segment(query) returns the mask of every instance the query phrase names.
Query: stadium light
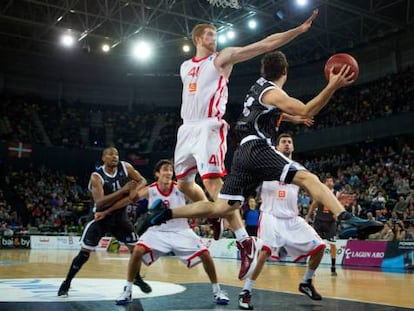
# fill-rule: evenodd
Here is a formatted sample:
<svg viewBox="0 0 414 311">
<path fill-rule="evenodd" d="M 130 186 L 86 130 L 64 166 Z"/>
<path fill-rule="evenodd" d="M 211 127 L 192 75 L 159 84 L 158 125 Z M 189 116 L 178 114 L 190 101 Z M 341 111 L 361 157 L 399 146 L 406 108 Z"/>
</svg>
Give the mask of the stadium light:
<svg viewBox="0 0 414 311">
<path fill-rule="evenodd" d="M 144 41 L 138 41 L 133 47 L 132 54 L 133 52 L 134 57 L 135 57 L 142 60 L 148 59 L 151 55 L 152 51 L 152 47 L 151 46 L 148 42 Z"/>
<path fill-rule="evenodd" d="M 308 5 L 308 0 L 296 0 L 296 5 L 300 7 L 303 7 Z"/>
<path fill-rule="evenodd" d="M 75 39 L 73 35 L 69 34 L 63 34 L 60 39 L 61 44 L 66 47 L 72 47 L 75 43 Z"/>
<path fill-rule="evenodd" d="M 224 43 L 227 41 L 226 38 L 226 36 L 224 35 L 219 35 L 218 38 L 218 42 L 223 44 Z"/>
<path fill-rule="evenodd" d="M 103 44 L 101 48 L 104 53 L 106 53 L 110 51 L 110 46 L 107 44 Z"/>
<path fill-rule="evenodd" d="M 257 25 L 257 24 L 256 20 L 252 19 L 248 21 L 248 27 L 251 29 L 256 29 Z"/>
<path fill-rule="evenodd" d="M 189 45 L 188 44 L 184 44 L 182 47 L 183 52 L 187 53 L 190 52 L 191 49 Z"/>
<path fill-rule="evenodd" d="M 234 30 L 228 30 L 226 36 L 227 34 L 227 38 L 232 39 L 234 39 L 236 35 Z"/>
</svg>

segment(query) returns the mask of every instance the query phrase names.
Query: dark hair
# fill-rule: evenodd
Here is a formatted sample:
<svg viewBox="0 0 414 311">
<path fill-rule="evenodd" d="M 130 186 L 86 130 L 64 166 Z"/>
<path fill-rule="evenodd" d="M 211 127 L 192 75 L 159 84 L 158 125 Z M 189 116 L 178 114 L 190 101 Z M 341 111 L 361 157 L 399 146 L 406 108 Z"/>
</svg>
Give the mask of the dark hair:
<svg viewBox="0 0 414 311">
<path fill-rule="evenodd" d="M 323 178 L 323 180 L 321 180 L 325 183 L 328 179 L 334 179 L 334 177 L 329 173 L 327 173 Z"/>
<path fill-rule="evenodd" d="M 160 171 L 161 167 L 164 165 L 169 165 L 173 167 L 173 162 L 170 160 L 166 159 L 162 159 L 160 160 L 156 163 L 156 164 L 154 168 L 154 176 L 155 174 L 155 173 Z"/>
<path fill-rule="evenodd" d="M 288 63 L 286 57 L 282 52 L 278 51 L 274 51 L 266 54 L 261 61 L 261 75 L 267 80 L 273 81 L 278 79 L 285 73 L 288 68 Z"/>
<path fill-rule="evenodd" d="M 288 133 L 283 133 L 279 135 L 278 136 L 276 140 L 276 145 L 278 145 L 279 144 L 281 139 L 284 138 L 292 138 L 292 135 Z"/>
<path fill-rule="evenodd" d="M 118 151 L 116 147 L 114 145 L 110 145 L 106 147 L 105 147 L 102 152 L 102 156 L 106 154 L 111 149 L 116 149 L 114 150 Z"/>
</svg>

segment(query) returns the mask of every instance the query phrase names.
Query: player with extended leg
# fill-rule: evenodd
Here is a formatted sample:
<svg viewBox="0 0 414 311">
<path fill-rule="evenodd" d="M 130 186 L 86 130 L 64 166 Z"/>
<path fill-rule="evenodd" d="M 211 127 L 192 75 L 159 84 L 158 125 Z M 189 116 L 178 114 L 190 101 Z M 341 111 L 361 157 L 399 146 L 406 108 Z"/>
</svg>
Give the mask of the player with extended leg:
<svg viewBox="0 0 414 311">
<path fill-rule="evenodd" d="M 171 210 L 161 204 L 149 212 L 137 228 L 138 234 L 142 233 L 150 226 L 159 224 L 171 218 L 187 218 L 223 216 L 237 212 L 243 200 L 253 193 L 263 181 L 277 180 L 287 184 L 291 183 L 304 188 L 314 199 L 329 207 L 343 225 L 348 227 L 346 232 L 350 235 L 367 235 L 371 233 L 381 231 L 383 223 L 358 218 L 347 212 L 332 192 L 319 179 L 316 175 L 310 172 L 300 164 L 284 156 L 272 146 L 272 139 L 276 138 L 275 117 L 282 112 L 297 116 L 313 117 L 326 105 L 332 96 L 338 89 L 351 85 L 354 81 L 349 66 L 343 66 L 336 75 L 331 68 L 328 84 L 321 92 L 306 104 L 288 95 L 282 88 L 287 79 L 288 65 L 286 58 L 283 53 L 277 51 L 266 54 L 262 60 L 262 75 L 251 88 L 246 97 L 243 112 L 236 125 L 235 129 L 241 140 L 239 147 L 235 151 L 230 173 L 227 177 L 220 192 L 218 201 L 214 203 L 204 201 L 193 203 L 189 205 Z M 252 272 L 257 261 L 256 255 L 261 248 L 251 243 L 244 245 L 238 242 L 242 261 L 239 278 L 243 279 Z"/>
</svg>

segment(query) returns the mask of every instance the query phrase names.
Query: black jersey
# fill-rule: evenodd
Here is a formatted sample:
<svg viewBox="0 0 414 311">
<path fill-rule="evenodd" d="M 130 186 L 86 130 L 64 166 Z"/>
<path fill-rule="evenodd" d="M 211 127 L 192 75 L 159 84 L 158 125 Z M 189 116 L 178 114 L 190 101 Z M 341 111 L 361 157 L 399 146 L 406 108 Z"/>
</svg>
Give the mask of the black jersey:
<svg viewBox="0 0 414 311">
<path fill-rule="evenodd" d="M 115 192 L 123 187 L 130 179 L 129 179 L 127 170 L 123 161 L 119 161 L 116 172 L 112 175 L 108 174 L 104 169 L 103 165 L 97 168 L 92 174 L 98 174 L 102 182 L 103 189 L 104 191 L 104 195 L 108 195 Z M 116 210 L 111 214 L 115 215 L 123 212 L 126 216 L 126 208 Z M 91 186 L 89 183 L 89 190 L 91 190 Z"/>
<path fill-rule="evenodd" d="M 330 209 L 324 206 L 323 204 L 319 203 L 318 203 L 315 216 L 315 221 L 317 220 L 322 221 L 331 222 L 335 221 L 333 214 L 330 210 Z"/>
<path fill-rule="evenodd" d="M 276 141 L 277 133 L 276 124 L 281 112 L 280 110 L 273 106 L 268 106 L 261 103 L 262 96 L 267 90 L 278 88 L 275 84 L 261 77 L 255 83 L 250 89 L 247 94 L 244 103 L 244 108 L 242 113 L 234 127 L 234 135 L 240 140 L 250 135 L 256 136 L 260 138 L 265 139 L 272 143 Z"/>
</svg>

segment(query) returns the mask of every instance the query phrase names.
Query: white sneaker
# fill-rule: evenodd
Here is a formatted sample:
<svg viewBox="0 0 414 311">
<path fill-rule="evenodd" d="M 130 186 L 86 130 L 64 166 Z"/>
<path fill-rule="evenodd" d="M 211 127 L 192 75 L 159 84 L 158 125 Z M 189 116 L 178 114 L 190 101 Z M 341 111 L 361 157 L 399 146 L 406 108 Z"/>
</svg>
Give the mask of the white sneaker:
<svg viewBox="0 0 414 311">
<path fill-rule="evenodd" d="M 116 305 L 125 305 L 131 302 L 132 302 L 132 291 L 125 286 L 124 285 L 124 290 L 122 294 L 116 299 Z"/>
<path fill-rule="evenodd" d="M 214 294 L 214 301 L 219 305 L 227 305 L 229 302 L 228 294 L 225 291 L 221 290 Z"/>
</svg>

